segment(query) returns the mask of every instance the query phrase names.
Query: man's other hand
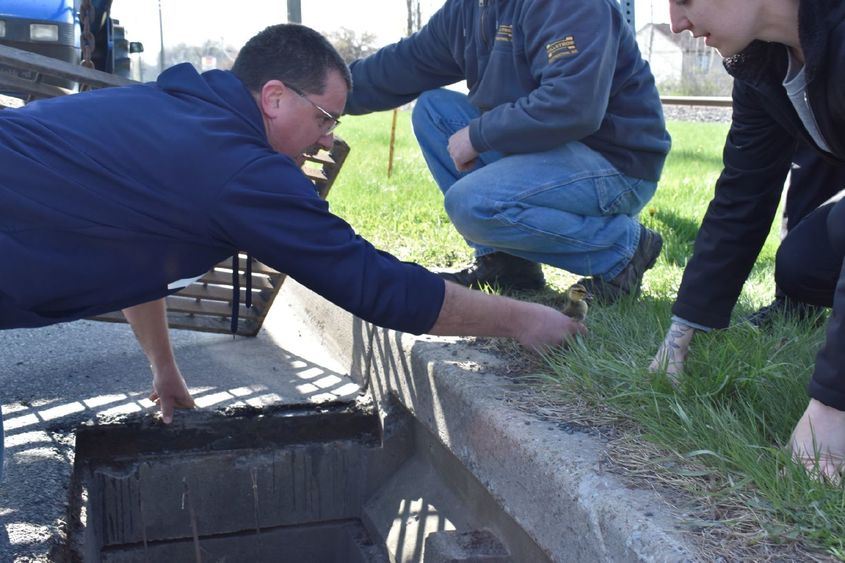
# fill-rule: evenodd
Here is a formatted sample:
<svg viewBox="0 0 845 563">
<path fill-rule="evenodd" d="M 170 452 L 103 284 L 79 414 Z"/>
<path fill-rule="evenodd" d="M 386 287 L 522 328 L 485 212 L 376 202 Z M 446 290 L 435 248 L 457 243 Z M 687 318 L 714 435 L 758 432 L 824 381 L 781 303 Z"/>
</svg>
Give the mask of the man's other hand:
<svg viewBox="0 0 845 563">
<path fill-rule="evenodd" d="M 172 422 L 174 408 L 194 408 L 194 402 L 189 393 L 184 379 L 176 363 L 168 333 L 166 303 L 164 298 L 127 308 L 123 312 L 150 363 L 153 374 L 153 391 L 149 398 L 160 405 L 163 420 L 167 425 Z"/>
<path fill-rule="evenodd" d="M 186 383 L 177 366 L 173 365 L 154 370 L 153 385 L 153 390 L 148 399 L 159 404 L 163 422 L 168 425 L 173 421 L 174 408 L 194 408 L 195 404 L 188 390 Z"/>
</svg>

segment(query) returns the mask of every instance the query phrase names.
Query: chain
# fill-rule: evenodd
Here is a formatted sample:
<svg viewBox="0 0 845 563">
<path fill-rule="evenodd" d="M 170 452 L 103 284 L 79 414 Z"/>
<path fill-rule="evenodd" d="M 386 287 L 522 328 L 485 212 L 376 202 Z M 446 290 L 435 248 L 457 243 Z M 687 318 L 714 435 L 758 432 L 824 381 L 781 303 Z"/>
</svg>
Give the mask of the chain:
<svg viewBox="0 0 845 563">
<path fill-rule="evenodd" d="M 80 9 L 80 18 L 82 25 L 81 46 L 82 56 L 81 65 L 87 68 L 96 68 L 92 60 L 95 47 L 95 37 L 91 30 L 93 20 L 95 13 L 92 0 L 83 0 Z"/>
</svg>

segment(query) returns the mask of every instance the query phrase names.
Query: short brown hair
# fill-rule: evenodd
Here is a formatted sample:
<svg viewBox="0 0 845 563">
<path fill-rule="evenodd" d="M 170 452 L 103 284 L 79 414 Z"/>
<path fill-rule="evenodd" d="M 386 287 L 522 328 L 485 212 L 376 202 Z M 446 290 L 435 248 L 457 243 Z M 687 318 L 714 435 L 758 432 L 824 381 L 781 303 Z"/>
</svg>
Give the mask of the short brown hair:
<svg viewBox="0 0 845 563">
<path fill-rule="evenodd" d="M 320 94 L 324 92 L 328 71 L 335 70 L 342 76 L 350 90 L 352 86 L 351 73 L 342 58 L 324 36 L 312 29 L 298 24 L 280 24 L 268 27 L 250 39 L 239 52 L 231 71 L 253 92 L 258 92 L 269 80 L 277 80 L 307 93 Z"/>
</svg>

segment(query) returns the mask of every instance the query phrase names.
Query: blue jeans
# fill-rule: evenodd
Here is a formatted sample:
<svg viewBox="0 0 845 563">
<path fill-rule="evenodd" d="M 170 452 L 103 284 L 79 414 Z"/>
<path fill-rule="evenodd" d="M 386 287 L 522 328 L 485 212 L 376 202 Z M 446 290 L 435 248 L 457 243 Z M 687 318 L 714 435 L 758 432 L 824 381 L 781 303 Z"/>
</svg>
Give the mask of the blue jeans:
<svg viewBox="0 0 845 563">
<path fill-rule="evenodd" d="M 478 166 L 469 172 L 458 172 L 447 152 L 448 138 L 481 114 L 464 94 L 444 89 L 427 91 L 419 97 L 413 111 L 413 127 L 424 157 L 434 178 L 444 195 L 445 209 L 455 227 L 479 257 L 498 250 L 533 261 L 545 263 L 574 273 L 612 279 L 629 263 L 639 243 L 640 227 L 637 215 L 654 194 L 657 182 L 628 177 L 622 174 L 600 154 L 580 142 L 570 142 L 546 152 L 507 155 L 491 151 L 480 154 Z"/>
</svg>

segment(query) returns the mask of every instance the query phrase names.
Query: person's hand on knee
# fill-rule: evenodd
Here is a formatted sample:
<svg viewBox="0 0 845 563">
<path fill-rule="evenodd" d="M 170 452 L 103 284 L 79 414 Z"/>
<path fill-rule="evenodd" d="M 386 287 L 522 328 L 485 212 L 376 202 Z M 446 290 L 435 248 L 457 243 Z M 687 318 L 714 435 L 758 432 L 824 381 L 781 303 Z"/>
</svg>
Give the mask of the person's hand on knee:
<svg viewBox="0 0 845 563">
<path fill-rule="evenodd" d="M 456 168 L 460 172 L 466 172 L 472 169 L 476 165 L 479 154 L 472 145 L 469 134 L 469 127 L 464 127 L 450 137 L 448 143 L 448 152 L 454 163 Z"/>
</svg>

